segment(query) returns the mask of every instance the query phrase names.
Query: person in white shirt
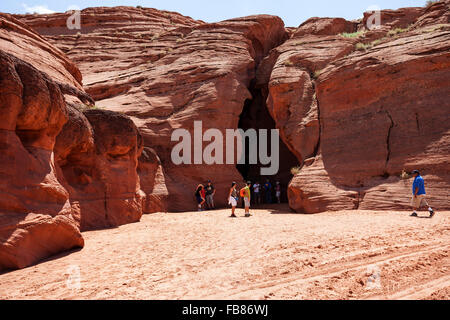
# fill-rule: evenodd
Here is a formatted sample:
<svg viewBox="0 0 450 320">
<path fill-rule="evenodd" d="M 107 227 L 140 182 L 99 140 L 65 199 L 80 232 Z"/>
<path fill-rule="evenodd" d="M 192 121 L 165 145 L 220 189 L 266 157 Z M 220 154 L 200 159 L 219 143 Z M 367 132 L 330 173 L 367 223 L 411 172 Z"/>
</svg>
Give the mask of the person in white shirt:
<svg viewBox="0 0 450 320">
<path fill-rule="evenodd" d="M 260 182 L 256 182 L 253 186 L 253 190 L 254 194 L 255 204 L 261 204 L 261 187 L 259 183 Z"/>
</svg>

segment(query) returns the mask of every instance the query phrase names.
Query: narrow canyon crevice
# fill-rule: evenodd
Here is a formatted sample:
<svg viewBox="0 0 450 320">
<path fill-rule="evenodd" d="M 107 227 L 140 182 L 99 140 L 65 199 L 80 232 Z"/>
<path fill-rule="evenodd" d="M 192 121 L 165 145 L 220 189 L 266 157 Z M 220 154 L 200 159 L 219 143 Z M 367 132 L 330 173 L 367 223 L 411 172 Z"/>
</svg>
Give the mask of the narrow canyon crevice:
<svg viewBox="0 0 450 320">
<path fill-rule="evenodd" d="M 314 75 L 311 76 L 311 82 L 313 87 L 314 93 L 313 99 L 313 103 L 315 102 L 317 107 L 317 111 L 318 129 L 319 130 L 317 143 L 314 149 L 313 155 L 310 156 L 315 158 L 318 154 L 320 149 L 321 136 L 322 130 L 322 125 L 320 109 L 320 103 L 317 89 L 316 80 L 314 79 Z"/>
<path fill-rule="evenodd" d="M 252 40 L 252 45 L 255 52 L 255 68 L 248 89 L 251 94 L 252 98 L 245 101 L 242 112 L 239 119 L 238 128 L 243 130 L 254 129 L 258 133 L 260 129 L 267 129 L 267 140 L 268 156 L 272 157 L 271 152 L 272 148 L 271 143 L 271 130 L 276 129 L 276 124 L 269 112 L 266 102 L 268 93 L 267 89 L 269 78 L 267 78 L 261 83 L 258 70 L 264 63 L 263 60 L 271 55 L 271 51 L 281 45 L 290 38 L 286 32 L 284 37 L 280 38 L 273 46 L 269 52 L 264 52 L 263 46 L 256 40 Z M 297 159 L 280 137 L 279 140 L 279 169 L 277 174 L 269 176 L 265 176 L 261 175 L 261 168 L 271 166 L 260 163 L 259 154 L 261 141 L 258 135 L 258 144 L 256 148 L 258 155 L 258 160 L 256 164 L 249 164 L 249 142 L 247 138 L 245 141 L 245 164 L 237 164 L 236 167 L 245 181 L 258 182 L 262 185 L 268 178 L 274 189 L 276 181 L 280 182 L 282 192 L 281 201 L 288 202 L 287 193 L 288 185 L 292 177 L 291 168 L 298 166 L 299 164 Z M 276 198 L 273 195 L 272 199 Z"/>
<path fill-rule="evenodd" d="M 390 159 L 391 153 L 390 141 L 391 139 L 391 133 L 394 126 L 395 125 L 392 117 L 388 111 L 386 111 L 386 113 L 391 122 L 387 133 L 386 144 L 387 152 L 385 166 L 385 171 L 384 176 L 389 176 L 388 172 L 387 171 L 387 167 Z"/>
<path fill-rule="evenodd" d="M 238 165 L 236 167 L 245 180 L 249 180 L 253 183 L 258 182 L 262 185 L 268 178 L 273 186 L 279 180 L 282 191 L 281 202 L 287 202 L 287 188 L 292 176 L 290 171 L 292 167 L 298 166 L 298 160 L 291 152 L 281 138 L 279 140 L 279 168 L 278 173 L 272 176 L 261 176 L 260 169 L 267 166 L 260 163 L 258 156 L 258 164 L 248 164 L 249 154 L 249 143 L 247 139 L 245 143 L 246 159 L 246 164 Z M 267 143 L 270 157 L 271 144 L 270 139 L 272 129 L 276 129 L 276 125 L 269 112 L 266 105 L 266 99 L 261 89 L 255 86 L 255 80 L 253 80 L 249 89 L 252 95 L 252 99 L 247 99 L 244 106 L 239 122 L 238 127 L 243 130 L 254 129 L 258 132 L 259 129 L 268 129 Z M 257 150 L 259 155 L 259 150 L 261 141 L 258 140 Z"/>
</svg>

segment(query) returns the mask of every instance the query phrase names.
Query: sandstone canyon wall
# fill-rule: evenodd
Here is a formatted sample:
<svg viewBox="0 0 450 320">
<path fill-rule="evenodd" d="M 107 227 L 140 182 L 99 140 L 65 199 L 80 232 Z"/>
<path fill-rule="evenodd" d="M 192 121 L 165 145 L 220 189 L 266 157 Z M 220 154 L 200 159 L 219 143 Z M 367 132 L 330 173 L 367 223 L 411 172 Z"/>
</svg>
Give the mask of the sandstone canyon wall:
<svg viewBox="0 0 450 320">
<path fill-rule="evenodd" d="M 306 160 L 302 169 L 292 180 L 289 189 L 290 207 L 297 211 L 311 213 L 329 210 L 350 209 L 404 209 L 409 207 L 411 180 L 400 179 L 403 170 L 409 172 L 416 168 L 421 171 L 426 181 L 428 197 L 432 205 L 442 210 L 449 208 L 450 167 L 449 112 L 450 54 L 449 1 L 443 1 L 425 8 L 407 8 L 394 11 L 388 10 L 381 13 L 382 27 L 373 31 L 365 30 L 366 15 L 361 24 L 341 23 L 339 29 L 331 20 L 328 28 L 323 18 L 320 28 L 314 28 L 317 23 L 312 20 L 299 27 L 290 40 L 277 49 L 279 56 L 271 75 L 269 86 L 269 104 L 275 118 L 279 120 L 286 139 L 296 142 L 290 144 L 301 160 Z M 356 37 L 346 37 L 341 33 L 354 31 Z M 290 85 L 294 90 L 285 88 Z"/>
<path fill-rule="evenodd" d="M 340 18 L 311 18 L 297 28 L 284 28 L 280 18 L 269 16 L 256 16 L 208 24 L 172 13 L 142 8 L 89 8 L 81 12 L 82 29 L 76 33 L 63 28 L 65 14 L 21 17 L 76 61 L 85 76 L 85 88 L 101 107 L 129 114 L 143 134 L 147 157 L 142 157 L 139 165 L 143 187 L 149 198 L 145 206 L 147 212 L 163 210 L 190 210 L 193 206 L 192 188 L 211 177 L 219 188 L 218 201 L 222 206 L 229 181 L 243 179 L 235 167 L 227 165 L 199 166 L 174 166 L 170 159 L 170 133 L 177 128 L 187 128 L 192 132 L 193 120 L 203 120 L 204 129 L 270 126 L 260 110 L 267 108 L 285 146 L 282 157 L 287 167 L 297 165 L 301 168 L 290 183 L 288 192 L 290 207 L 298 212 L 311 213 L 328 210 L 351 209 L 407 208 L 409 201 L 409 181 L 400 179 L 401 172 L 419 168 L 424 172 L 431 202 L 438 208 L 448 208 L 449 166 L 448 116 L 449 50 L 449 1 L 441 1 L 425 8 L 407 8 L 381 11 L 381 27 L 374 30 L 367 29 L 368 12 L 360 21 L 350 21 Z M 282 176 L 288 174 L 289 168 L 282 168 Z M 255 172 L 255 168 L 245 168 L 246 172 Z"/>
<path fill-rule="evenodd" d="M 192 136 L 194 121 L 202 120 L 204 133 L 207 129 L 276 128 L 280 129 L 282 166 L 277 179 L 289 182 L 291 167 L 298 166 L 297 172 L 290 182 L 287 192 L 291 208 L 301 214 L 343 209 L 403 209 L 408 206 L 411 180 L 401 180 L 401 170 L 420 169 L 424 174 L 431 203 L 439 209 L 449 209 L 450 163 L 450 142 L 449 107 L 450 60 L 449 1 L 445 0 L 424 8 L 408 8 L 381 11 L 381 28 L 367 30 L 368 13 L 358 22 L 337 18 L 311 18 L 296 28 L 286 28 L 280 18 L 267 15 L 252 16 L 208 24 L 173 12 L 131 7 L 88 8 L 81 11 L 81 30 L 68 30 L 66 20 L 73 12 L 44 15 L 1 15 L 0 26 L 0 107 L 4 110 L 1 130 L 0 269 L 26 266 L 56 252 L 83 245 L 80 231 L 114 226 L 139 220 L 141 214 L 162 211 L 189 211 L 195 208 L 193 190 L 197 184 L 212 178 L 217 188 L 217 206 L 224 206 L 229 183 L 249 177 L 255 180 L 259 166 L 243 168 L 225 164 L 175 166 L 171 160 L 171 133 L 178 128 L 188 129 Z"/>
<path fill-rule="evenodd" d="M 177 142 L 170 141 L 173 129 L 185 128 L 193 135 L 194 121 L 202 120 L 203 132 L 211 128 L 219 129 L 224 135 L 227 128 L 237 128 L 245 101 L 253 99 L 249 90 L 259 62 L 272 49 L 288 38 L 281 18 L 262 15 L 229 20 L 217 23 L 206 24 L 175 13 L 143 8 L 120 7 L 116 8 L 89 8 L 81 11 L 81 28 L 78 34 L 63 27 L 68 14 L 25 16 L 20 18 L 44 35 L 77 63 L 84 76 L 84 88 L 96 101 L 96 105 L 102 108 L 125 113 L 133 119 L 143 136 L 145 149 L 139 163 L 139 169 L 142 187 L 147 196 L 145 212 L 192 210 L 195 206 L 193 193 L 197 184 L 212 179 L 217 189 L 216 200 L 218 206 L 224 206 L 231 181 L 242 183 L 242 177 L 234 164 L 196 165 L 174 165 L 171 160 L 171 149 Z"/>
<path fill-rule="evenodd" d="M 124 223 L 138 221 L 141 215 L 144 195 L 140 189 L 137 174 L 137 160 L 142 150 L 142 138 L 134 124 L 129 118 L 120 114 L 98 110 L 88 110 L 95 103 L 82 87 L 82 77 L 78 68 L 59 50 L 24 24 L 7 14 L 0 14 L 0 107 L 2 115 L 0 125 L 0 270 L 25 267 L 55 253 L 76 247 L 82 247 L 84 243 L 80 230 L 118 225 Z"/>
</svg>

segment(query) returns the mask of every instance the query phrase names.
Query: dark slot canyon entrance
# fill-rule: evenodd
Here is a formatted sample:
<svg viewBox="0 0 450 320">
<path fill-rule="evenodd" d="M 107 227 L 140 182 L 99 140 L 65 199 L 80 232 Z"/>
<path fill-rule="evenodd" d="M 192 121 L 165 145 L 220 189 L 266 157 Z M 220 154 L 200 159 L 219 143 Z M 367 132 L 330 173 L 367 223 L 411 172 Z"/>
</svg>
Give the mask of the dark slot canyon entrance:
<svg viewBox="0 0 450 320">
<path fill-rule="evenodd" d="M 291 168 L 299 165 L 298 161 L 285 144 L 280 137 L 279 142 L 279 169 L 277 174 L 268 176 L 261 175 L 260 168 L 270 166 L 261 164 L 258 156 L 258 164 L 249 164 L 249 141 L 245 138 L 245 164 L 238 164 L 236 167 L 243 177 L 245 181 L 251 181 L 252 185 L 256 182 L 263 186 L 268 178 L 272 186 L 271 199 L 272 197 L 272 203 L 276 203 L 275 190 L 276 181 L 279 181 L 281 186 L 281 203 L 288 203 L 287 192 L 288 185 L 292 177 Z M 243 130 L 254 129 L 258 132 L 259 129 L 268 129 L 267 139 L 268 153 L 271 157 L 271 129 L 276 129 L 275 122 L 272 118 L 266 106 L 266 99 L 263 94 L 261 89 L 255 87 L 253 82 L 250 87 L 250 91 L 252 95 L 252 99 L 246 100 L 243 110 L 240 116 L 238 127 Z M 265 195 L 262 191 L 262 203 L 265 203 Z M 257 149 L 259 155 L 260 141 L 258 136 L 258 144 Z"/>
</svg>

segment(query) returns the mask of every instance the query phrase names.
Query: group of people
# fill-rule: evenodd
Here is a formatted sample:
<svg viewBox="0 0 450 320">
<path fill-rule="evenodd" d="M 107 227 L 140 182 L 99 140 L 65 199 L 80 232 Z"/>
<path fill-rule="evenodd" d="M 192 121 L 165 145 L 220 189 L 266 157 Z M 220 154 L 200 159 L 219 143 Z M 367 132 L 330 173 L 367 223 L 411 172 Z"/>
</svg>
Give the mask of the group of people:
<svg viewBox="0 0 450 320">
<path fill-rule="evenodd" d="M 274 188 L 268 178 L 262 186 L 258 181 L 253 184 L 248 180 L 243 187 L 238 190 L 238 186 L 236 182 L 232 183 L 227 200 L 228 200 L 228 204 L 232 206 L 232 217 L 235 217 L 235 209 L 238 205 L 240 197 L 241 198 L 245 209 L 246 216 L 250 216 L 249 211 L 250 204 L 260 205 L 261 203 L 269 204 L 273 203 L 273 192 L 274 194 L 276 203 L 281 203 L 281 185 L 279 181 L 276 181 Z M 216 190 L 209 179 L 206 186 L 199 184 L 196 189 L 195 193 L 198 209 L 198 211 L 202 211 L 205 209 L 210 210 L 215 209 L 214 201 L 214 197 Z"/>
<path fill-rule="evenodd" d="M 277 181 L 274 188 L 273 187 L 268 178 L 262 186 L 259 182 L 253 184 L 249 181 L 246 182 L 245 186 L 238 190 L 237 182 L 232 182 L 228 197 L 228 204 L 231 205 L 231 217 L 236 217 L 235 212 L 236 207 L 238 206 L 239 198 L 242 198 L 245 210 L 245 217 L 251 217 L 249 210 L 252 198 L 254 199 L 253 203 L 258 205 L 262 203 L 264 198 L 264 203 L 268 204 L 272 203 L 272 193 L 274 189 L 277 203 L 281 203 L 281 186 L 279 181 Z M 413 170 L 412 174 L 414 178 L 412 191 L 413 195 L 411 205 L 413 209 L 413 213 L 410 215 L 417 217 L 417 211 L 424 203 L 427 207 L 431 218 L 436 214 L 429 204 L 426 199 L 426 195 L 424 181 L 418 170 Z M 214 202 L 214 197 L 216 190 L 209 179 L 205 187 L 201 183 L 197 187 L 195 194 L 197 201 L 199 211 L 202 211 L 204 204 L 208 210 L 215 209 Z"/>
<path fill-rule="evenodd" d="M 205 205 L 207 209 L 211 210 L 215 209 L 214 200 L 214 196 L 216 191 L 210 180 L 208 180 L 205 188 L 202 183 L 198 185 L 196 189 L 195 196 L 197 201 L 198 207 L 198 211 L 203 211 L 203 206 Z"/>
<path fill-rule="evenodd" d="M 275 198 L 277 203 L 281 203 L 281 185 L 278 180 L 273 188 L 272 184 L 268 178 L 262 186 L 259 182 L 253 183 L 252 193 L 254 197 L 254 204 L 258 205 L 264 203 L 269 204 L 273 203 L 273 193 L 275 190 Z"/>
</svg>

